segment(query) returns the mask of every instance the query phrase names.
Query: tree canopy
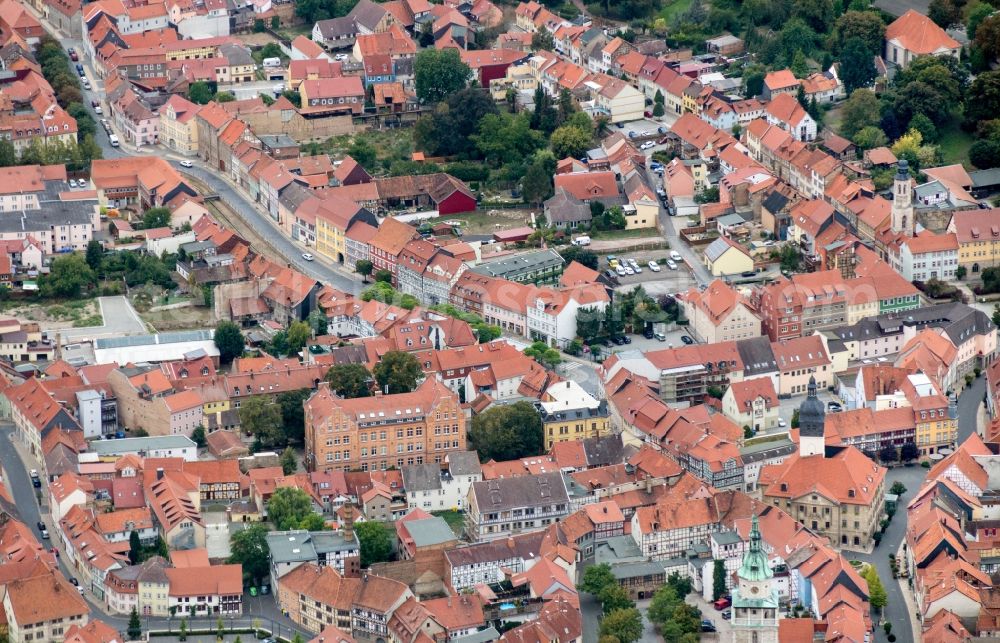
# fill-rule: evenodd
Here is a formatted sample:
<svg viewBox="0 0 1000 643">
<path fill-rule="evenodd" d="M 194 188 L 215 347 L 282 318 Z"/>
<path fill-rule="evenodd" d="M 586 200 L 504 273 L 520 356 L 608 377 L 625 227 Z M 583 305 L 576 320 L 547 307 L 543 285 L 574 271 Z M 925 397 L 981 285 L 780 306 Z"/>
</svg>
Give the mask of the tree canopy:
<svg viewBox="0 0 1000 643">
<path fill-rule="evenodd" d="M 483 461 L 491 459 L 501 461 L 539 454 L 543 451 L 543 440 L 541 419 L 535 408 L 529 402 L 521 401 L 513 404 L 493 406 L 484 412 L 473 417 L 467 438 L 470 448 L 475 450 Z"/>
<path fill-rule="evenodd" d="M 423 372 L 419 362 L 412 354 L 401 351 L 391 351 L 384 354 L 374 370 L 374 376 L 380 390 L 387 394 L 407 393 L 416 389 L 418 381 L 423 378 Z"/>
<path fill-rule="evenodd" d="M 387 526 L 379 522 L 370 520 L 354 524 L 354 529 L 360 544 L 361 567 L 367 567 L 374 563 L 388 561 L 391 555 L 391 537 Z"/>
<path fill-rule="evenodd" d="M 458 50 L 453 48 L 445 49 L 426 49 L 418 53 L 414 65 L 414 79 L 417 97 L 426 104 L 432 104 L 444 100 L 451 94 L 465 88 L 472 76 L 472 70 L 461 60 Z"/>
<path fill-rule="evenodd" d="M 309 516 L 320 518 L 320 529 L 322 529 L 322 519 L 313 512 L 312 501 L 309 495 L 301 489 L 294 487 L 281 487 L 275 490 L 267 504 L 267 516 L 277 529 L 284 531 L 296 529 L 316 529 L 315 520 Z"/>
<path fill-rule="evenodd" d="M 223 363 L 229 363 L 236 357 L 242 355 L 245 345 L 245 341 L 242 332 L 237 324 L 229 321 L 220 321 L 217 325 L 213 337 L 214 341 L 220 353 L 220 361 Z"/>
<path fill-rule="evenodd" d="M 254 436 L 259 445 L 264 448 L 271 448 L 283 445 L 286 441 L 282 425 L 281 408 L 262 396 L 255 396 L 243 401 L 239 409 L 240 422 L 243 430 Z"/>
<path fill-rule="evenodd" d="M 230 563 L 242 565 L 244 578 L 256 585 L 269 574 L 269 549 L 266 538 L 268 531 L 267 527 L 261 523 L 253 523 L 244 529 L 233 533 L 230 539 Z"/>
<path fill-rule="evenodd" d="M 331 389 L 340 397 L 347 398 L 367 397 L 371 395 L 371 389 L 372 375 L 363 364 L 353 364 L 345 363 L 333 365 L 327 372 L 325 378 L 330 384 Z"/>
</svg>

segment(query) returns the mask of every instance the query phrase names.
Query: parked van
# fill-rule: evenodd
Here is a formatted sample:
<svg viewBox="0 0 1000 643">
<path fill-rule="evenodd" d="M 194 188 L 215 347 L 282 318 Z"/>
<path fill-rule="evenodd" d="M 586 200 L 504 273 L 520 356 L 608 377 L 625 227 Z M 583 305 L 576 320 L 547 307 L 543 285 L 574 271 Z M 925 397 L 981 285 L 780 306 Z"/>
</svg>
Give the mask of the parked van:
<svg viewBox="0 0 1000 643">
<path fill-rule="evenodd" d="M 110 143 L 112 147 L 118 147 L 119 145 L 119 141 L 118 137 L 114 134 L 110 134 L 109 137 Z"/>
<path fill-rule="evenodd" d="M 265 68 L 272 67 L 281 67 L 281 59 L 278 57 L 270 57 L 268 58 L 264 58 L 262 62 Z"/>
<path fill-rule="evenodd" d="M 682 257 L 681 256 L 676 250 L 672 250 L 670 253 L 670 259 L 676 262 L 678 262 L 682 261 Z"/>
<path fill-rule="evenodd" d="M 588 246 L 591 242 L 591 238 L 587 235 L 581 235 L 573 240 L 573 244 L 580 246 Z"/>
</svg>

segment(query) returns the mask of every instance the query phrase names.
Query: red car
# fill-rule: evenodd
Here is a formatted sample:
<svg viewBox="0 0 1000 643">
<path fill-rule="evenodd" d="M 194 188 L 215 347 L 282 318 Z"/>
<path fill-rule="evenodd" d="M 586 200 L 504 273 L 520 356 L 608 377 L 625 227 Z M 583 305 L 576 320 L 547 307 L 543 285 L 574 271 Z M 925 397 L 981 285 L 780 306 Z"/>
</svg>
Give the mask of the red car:
<svg viewBox="0 0 1000 643">
<path fill-rule="evenodd" d="M 724 598 L 720 598 L 713 603 L 714 608 L 718 611 L 724 610 L 730 607 L 731 603 L 729 599 Z"/>
<path fill-rule="evenodd" d="M 79 59 L 78 54 L 74 51 L 70 51 L 69 56 L 72 61 L 77 62 Z"/>
</svg>

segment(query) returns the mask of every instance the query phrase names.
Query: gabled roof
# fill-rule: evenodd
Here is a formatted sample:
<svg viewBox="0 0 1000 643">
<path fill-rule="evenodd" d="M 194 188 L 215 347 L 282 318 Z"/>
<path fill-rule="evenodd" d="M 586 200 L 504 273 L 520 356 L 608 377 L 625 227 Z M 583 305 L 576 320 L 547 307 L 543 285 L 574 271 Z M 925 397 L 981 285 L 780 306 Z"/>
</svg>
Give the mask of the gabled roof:
<svg viewBox="0 0 1000 643">
<path fill-rule="evenodd" d="M 960 48 L 960 44 L 929 18 L 913 9 L 909 9 L 886 28 L 885 41 L 895 41 L 912 54 L 921 55 L 930 55 L 941 51 Z"/>
</svg>

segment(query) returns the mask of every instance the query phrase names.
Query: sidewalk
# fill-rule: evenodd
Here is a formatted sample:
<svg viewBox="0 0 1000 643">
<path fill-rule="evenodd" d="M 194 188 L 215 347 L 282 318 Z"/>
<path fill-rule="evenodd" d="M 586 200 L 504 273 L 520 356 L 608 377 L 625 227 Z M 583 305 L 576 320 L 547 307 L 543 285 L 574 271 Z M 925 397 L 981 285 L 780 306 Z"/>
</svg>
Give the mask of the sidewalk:
<svg viewBox="0 0 1000 643">
<path fill-rule="evenodd" d="M 911 631 L 914 635 L 914 639 L 918 639 L 918 635 L 922 630 L 922 623 L 918 617 L 919 611 L 909 584 L 909 579 L 900 577 L 893 581 L 899 583 L 901 592 L 904 600 L 911 623 Z M 906 560 L 905 547 L 905 541 L 900 544 L 899 550 L 895 553 L 901 567 L 904 565 Z"/>
</svg>

